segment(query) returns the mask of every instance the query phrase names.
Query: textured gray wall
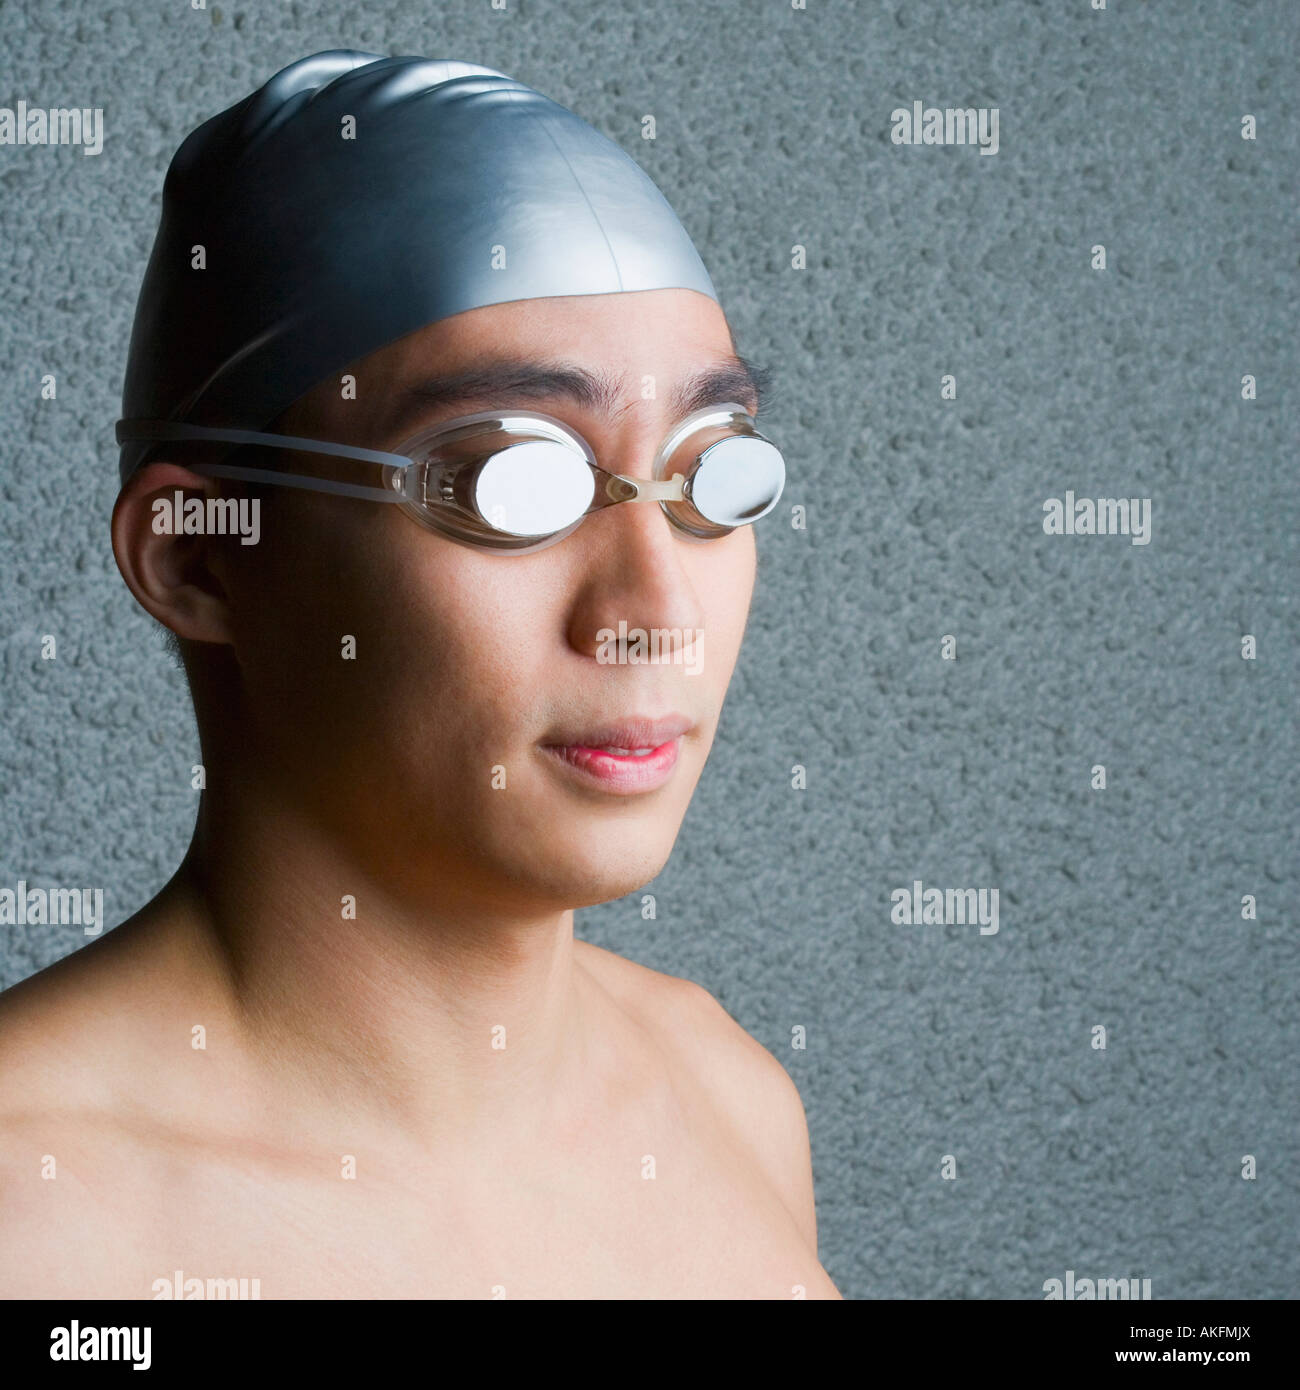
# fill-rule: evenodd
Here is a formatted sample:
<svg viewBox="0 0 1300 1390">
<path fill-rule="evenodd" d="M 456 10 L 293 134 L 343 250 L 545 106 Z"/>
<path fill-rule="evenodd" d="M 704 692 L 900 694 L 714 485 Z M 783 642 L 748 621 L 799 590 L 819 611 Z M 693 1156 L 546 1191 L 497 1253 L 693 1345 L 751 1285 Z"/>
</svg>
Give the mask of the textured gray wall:
<svg viewBox="0 0 1300 1390">
<path fill-rule="evenodd" d="M 644 162 L 698 241 L 746 353 L 777 368 L 780 397 L 767 422 L 793 466 L 788 500 L 808 506 L 808 530 L 765 526 L 756 610 L 714 754 L 645 924 L 636 896 L 581 915 L 582 934 L 649 965 L 704 982 L 796 1077 L 811 1120 L 824 1264 L 848 1296 L 1037 1298 L 1054 1275 L 1149 1276 L 1155 1298 L 1297 1296 L 1296 729 L 1297 88 L 1300 8 L 1290 0 L 972 2 L 663 0 L 632 3 L 298 4 L 28 4 L 0 3 L 0 102 L 103 107 L 105 151 L 0 147 L 3 681 L 1 884 L 103 884 L 114 924 L 156 892 L 189 842 L 197 741 L 182 682 L 116 573 L 107 539 L 124 353 L 168 159 L 187 131 L 298 57 L 331 46 L 464 59 L 500 68 L 570 106 Z M 1000 152 L 890 143 L 889 112 L 914 102 L 1000 109 Z M 1152 541 L 1044 535 L 1041 503 L 1064 493 L 1152 498 Z M 1000 889 L 1000 930 L 891 924 L 890 891 L 913 882 Z M 0 928 L 0 984 L 8 985 L 83 943 L 76 929 Z M 44 372 L 57 374 L 57 401 L 39 399 Z M 58 660 L 39 659 L 45 633 L 58 636 Z M 942 374 L 957 376 L 957 400 L 940 399 Z"/>
</svg>

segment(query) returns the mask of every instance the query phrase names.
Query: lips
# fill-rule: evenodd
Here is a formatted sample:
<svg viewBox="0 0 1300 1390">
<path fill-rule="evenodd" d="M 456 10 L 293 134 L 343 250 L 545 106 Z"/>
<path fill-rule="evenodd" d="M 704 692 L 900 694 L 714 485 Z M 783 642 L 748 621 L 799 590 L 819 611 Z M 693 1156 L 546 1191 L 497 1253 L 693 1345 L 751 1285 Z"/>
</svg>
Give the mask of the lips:
<svg viewBox="0 0 1300 1390">
<path fill-rule="evenodd" d="M 667 781 L 678 759 L 680 738 L 693 727 L 692 721 L 679 714 L 654 719 L 639 717 L 562 734 L 541 744 L 543 751 L 562 764 L 567 771 L 589 785 L 608 791 L 625 794 L 653 790 Z"/>
<path fill-rule="evenodd" d="M 597 749 L 614 749 L 623 750 L 654 749 L 688 731 L 693 722 L 684 716 L 674 714 L 654 719 L 639 717 L 572 730 L 546 740 L 546 747 L 580 746 Z"/>
</svg>

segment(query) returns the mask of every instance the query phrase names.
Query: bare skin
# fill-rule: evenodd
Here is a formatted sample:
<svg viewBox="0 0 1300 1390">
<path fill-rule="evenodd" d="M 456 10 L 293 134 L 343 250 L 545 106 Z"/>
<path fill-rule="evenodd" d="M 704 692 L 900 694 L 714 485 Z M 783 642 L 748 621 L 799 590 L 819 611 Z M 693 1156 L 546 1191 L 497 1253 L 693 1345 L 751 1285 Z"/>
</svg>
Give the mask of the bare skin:
<svg viewBox="0 0 1300 1390">
<path fill-rule="evenodd" d="M 750 528 L 707 543 L 683 537 L 651 503 L 608 508 L 552 548 L 521 557 L 478 553 L 423 530 L 395 508 L 279 488 L 263 510 L 263 544 L 154 534 L 148 502 L 178 486 L 212 493 L 218 485 L 174 463 L 153 463 L 131 481 L 113 517 L 117 562 L 141 605 L 184 639 L 207 776 L 192 848 L 176 877 L 135 918 L 0 998 L 0 1297 L 153 1296 L 156 1279 L 256 1277 L 262 1297 L 838 1298 L 818 1260 L 810 1154 L 802 1103 L 783 1067 L 699 987 L 575 940 L 572 909 L 633 893 L 665 864 L 711 746 L 747 618 L 756 567 Z M 581 364 L 620 381 L 612 407 L 530 398 L 426 410 L 418 426 L 497 405 L 532 406 L 579 429 L 606 468 L 641 478 L 672 423 L 671 387 L 734 352 L 724 316 L 709 298 L 676 290 L 518 302 L 473 310 L 416 333 L 356 364 L 357 400 L 325 382 L 277 422 L 278 431 L 392 450 L 414 431 L 394 415 L 403 382 L 504 356 Z M 542 745 L 600 719 L 673 713 L 691 720 L 672 777 L 655 791 L 617 796 L 583 784 Z M 596 631 L 628 625 L 705 631 L 704 667 L 598 664 Z M 343 636 L 356 638 L 356 660 L 339 659 Z"/>
</svg>

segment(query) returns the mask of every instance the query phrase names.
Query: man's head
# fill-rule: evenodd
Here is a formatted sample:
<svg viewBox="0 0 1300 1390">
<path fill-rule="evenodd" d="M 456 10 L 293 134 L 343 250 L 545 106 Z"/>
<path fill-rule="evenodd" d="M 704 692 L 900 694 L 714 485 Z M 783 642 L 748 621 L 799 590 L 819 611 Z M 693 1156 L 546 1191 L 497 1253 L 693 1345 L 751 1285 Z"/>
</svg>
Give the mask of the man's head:
<svg viewBox="0 0 1300 1390">
<path fill-rule="evenodd" d="M 544 297 L 686 287 L 716 299 L 715 289 L 690 238 L 653 182 L 624 151 L 578 116 L 516 80 L 472 64 L 340 50 L 320 53 L 289 65 L 247 98 L 202 124 L 183 141 L 167 172 L 159 229 L 137 305 L 124 386 L 123 417 L 260 429 L 316 384 L 373 351 L 415 330 L 471 308 Z M 120 455 L 123 481 L 150 453 L 146 445 L 127 440 Z"/>
<path fill-rule="evenodd" d="M 701 541 L 674 528 L 658 505 L 611 506 L 591 514 L 558 544 L 524 555 L 478 550 L 430 532 L 397 507 L 289 488 L 253 487 L 262 512 L 260 544 L 243 547 L 236 536 L 159 534 L 151 524 L 154 502 L 178 489 L 211 496 L 232 486 L 190 471 L 183 449 L 155 447 L 153 459 L 130 473 L 113 518 L 117 563 L 142 606 L 182 639 L 212 786 L 219 780 L 318 827 L 344 857 L 407 892 L 515 910 L 558 909 L 604 901 L 640 886 L 665 863 L 708 753 L 745 626 L 754 581 L 755 547 L 749 526 Z M 273 417 L 223 422 L 388 452 L 420 430 L 477 411 L 505 408 L 543 412 L 579 434 L 605 471 L 648 480 L 658 447 L 687 413 L 731 401 L 757 412 L 755 375 L 739 357 L 712 288 L 666 285 L 643 289 L 537 295 L 479 304 L 429 322 L 344 361 L 324 348 L 335 367 Z M 608 633 L 660 635 L 640 658 Z M 652 757 L 583 755 L 590 746 L 660 749 Z M 285 455 L 275 468 L 302 468 L 301 455 Z"/>
</svg>

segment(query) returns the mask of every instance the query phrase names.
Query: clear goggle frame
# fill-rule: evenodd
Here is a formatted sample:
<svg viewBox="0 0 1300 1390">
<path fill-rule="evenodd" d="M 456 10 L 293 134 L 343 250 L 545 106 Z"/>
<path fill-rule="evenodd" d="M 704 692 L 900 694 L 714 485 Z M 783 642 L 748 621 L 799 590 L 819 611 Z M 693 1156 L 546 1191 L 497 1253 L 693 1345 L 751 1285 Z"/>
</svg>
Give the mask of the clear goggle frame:
<svg viewBox="0 0 1300 1390">
<path fill-rule="evenodd" d="M 275 434 L 157 421 L 118 421 L 117 442 L 212 441 L 324 455 L 369 465 L 379 470 L 380 486 L 349 483 L 329 478 L 221 463 L 192 465 L 194 473 L 302 488 L 396 504 L 423 526 L 461 544 L 513 553 L 529 553 L 562 540 L 595 511 L 629 501 L 656 501 L 675 528 L 700 540 L 717 539 L 770 513 L 782 495 L 786 472 L 781 452 L 759 432 L 744 406 L 731 402 L 696 411 L 675 425 L 656 453 L 650 480 L 632 478 L 601 468 L 589 444 L 571 427 L 548 415 L 524 411 L 488 411 L 440 423 L 413 436 L 394 453 Z"/>
</svg>

